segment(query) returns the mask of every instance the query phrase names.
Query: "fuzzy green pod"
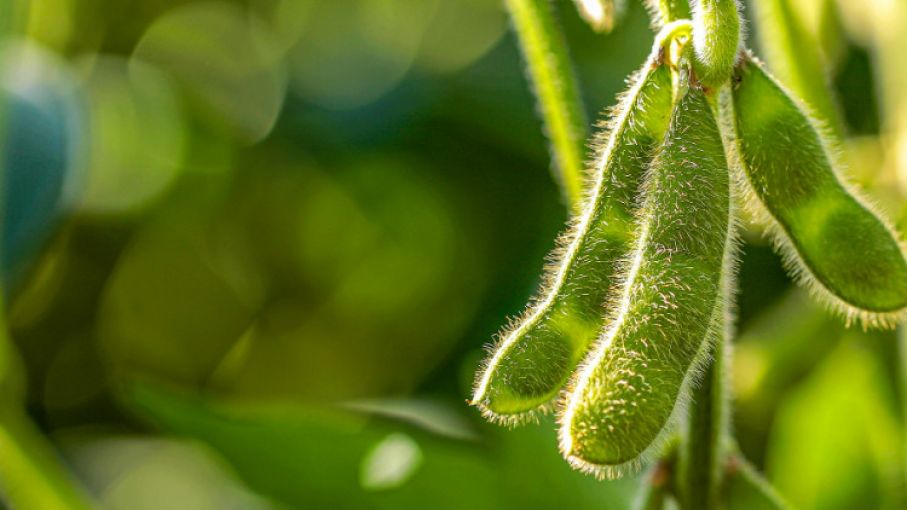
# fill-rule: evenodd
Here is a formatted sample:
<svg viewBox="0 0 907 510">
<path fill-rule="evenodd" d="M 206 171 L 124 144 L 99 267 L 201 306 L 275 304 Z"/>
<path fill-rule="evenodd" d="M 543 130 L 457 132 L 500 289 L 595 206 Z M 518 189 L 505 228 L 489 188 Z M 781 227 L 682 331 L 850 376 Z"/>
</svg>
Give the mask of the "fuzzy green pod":
<svg viewBox="0 0 907 510">
<path fill-rule="evenodd" d="M 695 53 L 695 68 L 699 81 L 706 87 L 714 88 L 729 80 L 732 75 L 741 48 L 741 18 L 736 0 L 699 0 L 693 4 L 693 46 Z"/>
<path fill-rule="evenodd" d="M 621 101 L 596 164 L 593 186 L 582 213 L 562 239 L 539 296 L 522 317 L 504 330 L 497 345 L 478 378 L 473 400 L 487 418 L 509 424 L 531 417 L 537 409 L 547 410 L 603 326 L 608 291 L 615 284 L 618 264 L 632 249 L 632 227 L 637 194 L 645 172 L 667 128 L 672 99 L 670 70 L 658 60 L 660 53 L 655 50 L 629 91 Z"/>
<path fill-rule="evenodd" d="M 731 252 L 731 206 L 728 169 L 722 139 L 708 101 L 701 89 L 691 87 L 676 105 L 663 146 L 653 162 L 646 183 L 644 203 L 639 213 L 636 247 L 625 272 L 623 289 L 613 307 L 614 315 L 573 381 L 561 420 L 560 439 L 562 453 L 574 467 L 604 477 L 619 476 L 624 467 L 637 465 L 644 453 L 658 446 L 676 405 L 688 392 L 684 389 L 706 357 L 712 341 L 720 331 L 725 274 L 730 271 L 726 254 Z"/>
<path fill-rule="evenodd" d="M 865 326 L 889 326 L 896 322 L 907 308 L 907 265 L 902 248 L 892 231 L 868 205 L 859 199 L 837 174 L 833 157 L 822 133 L 795 100 L 753 58 L 749 57 L 739 68 L 738 83 L 732 93 L 737 140 L 736 145 L 744 176 L 744 186 L 749 192 L 750 204 L 765 221 L 790 270 L 821 300 L 850 319 L 859 318 Z"/>
</svg>

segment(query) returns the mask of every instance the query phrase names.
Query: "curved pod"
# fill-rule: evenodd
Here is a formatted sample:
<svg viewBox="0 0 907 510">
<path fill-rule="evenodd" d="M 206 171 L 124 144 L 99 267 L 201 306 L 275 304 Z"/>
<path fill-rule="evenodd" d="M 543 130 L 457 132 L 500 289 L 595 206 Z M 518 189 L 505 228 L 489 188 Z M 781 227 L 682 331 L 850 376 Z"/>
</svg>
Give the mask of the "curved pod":
<svg viewBox="0 0 907 510">
<path fill-rule="evenodd" d="M 739 82 L 733 92 L 737 145 L 745 182 L 753 205 L 765 220 L 790 269 L 814 294 L 850 319 L 858 317 L 868 326 L 889 326 L 907 309 L 907 266 L 901 246 L 890 228 L 848 188 L 835 171 L 834 160 L 820 131 L 794 99 L 751 57 L 739 67 Z"/>
<path fill-rule="evenodd" d="M 731 240 L 731 207 L 728 170 L 722 140 L 711 109 L 702 91 L 692 87 L 677 103 L 663 147 L 653 163 L 646 184 L 644 205 L 640 212 L 637 245 L 627 270 L 622 294 L 614 306 L 615 314 L 574 380 L 561 421 L 560 436 L 562 453 L 575 467 L 605 477 L 617 476 L 625 466 L 637 464 L 644 453 L 658 443 L 678 402 L 683 400 L 685 383 L 705 357 L 721 323 L 724 275 L 729 272 Z"/>
<path fill-rule="evenodd" d="M 632 230 L 636 198 L 645 172 L 667 128 L 672 100 L 670 69 L 661 64 L 657 48 L 636 79 L 633 87 L 621 100 L 593 174 L 592 191 L 579 218 L 562 238 L 539 296 L 522 317 L 499 334 L 501 339 L 478 377 L 473 401 L 489 419 L 511 424 L 533 416 L 536 410 L 547 410 L 601 329 L 606 315 L 604 307 L 609 289 L 615 284 L 619 263 L 632 249 Z"/>
</svg>

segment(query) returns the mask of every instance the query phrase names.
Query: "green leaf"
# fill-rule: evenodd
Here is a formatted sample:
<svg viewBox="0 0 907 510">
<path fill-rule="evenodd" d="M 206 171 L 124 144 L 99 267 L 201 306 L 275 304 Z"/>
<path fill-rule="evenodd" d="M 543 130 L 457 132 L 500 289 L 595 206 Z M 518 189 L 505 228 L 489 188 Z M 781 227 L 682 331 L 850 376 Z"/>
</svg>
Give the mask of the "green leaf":
<svg viewBox="0 0 907 510">
<path fill-rule="evenodd" d="M 212 447 L 235 468 L 237 474 L 254 490 L 294 508 L 361 508 L 392 509 L 421 507 L 429 500 L 434 508 L 456 510 L 464 509 L 547 508 L 562 506 L 577 509 L 597 509 L 604 505 L 619 508 L 626 504 L 634 485 L 630 482 L 602 484 L 573 473 L 558 455 L 549 427 L 529 427 L 516 431 L 486 430 L 495 435 L 480 442 L 454 440 L 382 417 L 347 412 L 335 407 L 293 404 L 245 404 L 191 396 L 147 383 L 131 385 L 121 400 L 141 417 L 167 432 L 196 439 Z M 421 460 L 409 466 L 394 454 L 395 449 L 412 460 L 415 447 Z M 376 469 L 380 480 L 393 482 L 394 488 L 373 483 Z"/>
<path fill-rule="evenodd" d="M 899 455 L 892 455 L 900 446 L 896 418 L 879 397 L 884 391 L 882 371 L 867 351 L 865 334 L 851 333 L 851 338 L 844 342 L 797 388 L 788 392 L 788 396 L 779 408 L 767 451 L 766 472 L 776 488 L 797 507 L 818 510 L 843 510 L 853 508 L 903 508 L 886 503 L 885 483 L 890 476 L 902 472 L 898 469 Z"/>
</svg>

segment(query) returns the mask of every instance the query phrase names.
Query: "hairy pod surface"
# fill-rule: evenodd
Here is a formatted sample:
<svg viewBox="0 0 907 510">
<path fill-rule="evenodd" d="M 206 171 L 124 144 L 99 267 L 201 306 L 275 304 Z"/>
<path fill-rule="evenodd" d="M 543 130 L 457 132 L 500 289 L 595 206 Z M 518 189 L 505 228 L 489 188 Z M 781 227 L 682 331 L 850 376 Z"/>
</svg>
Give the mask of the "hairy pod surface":
<svg viewBox="0 0 907 510">
<path fill-rule="evenodd" d="M 850 319 L 859 317 L 865 326 L 890 326 L 907 310 L 907 265 L 902 248 L 891 229 L 847 187 L 835 171 L 833 157 L 821 132 L 798 104 L 754 59 L 748 58 L 739 68 L 739 82 L 733 92 L 738 152 L 752 204 L 762 212 L 771 232 L 791 271 L 819 298 Z"/>
<path fill-rule="evenodd" d="M 721 322 L 714 316 L 725 308 L 717 305 L 724 295 L 722 287 L 727 253 L 730 249 L 731 209 L 728 169 L 722 139 L 706 97 L 701 90 L 693 86 L 677 103 L 662 147 L 653 162 L 646 181 L 644 203 L 639 213 L 638 234 L 632 259 L 625 269 L 623 289 L 614 306 L 615 313 L 574 379 L 561 419 L 560 438 L 562 453 L 575 467 L 605 477 L 618 476 L 624 466 L 637 464 L 649 447 L 657 447 L 678 402 L 683 400 L 685 383 L 705 358 Z"/>
<path fill-rule="evenodd" d="M 555 251 L 546 281 L 535 303 L 530 305 L 526 313 L 500 335 L 501 339 L 478 379 L 473 401 L 489 419 L 510 424 L 532 416 L 533 411 L 546 408 L 558 394 L 594 339 L 600 333 L 606 313 L 604 307 L 609 289 L 614 286 L 619 263 L 632 249 L 632 230 L 637 196 L 645 171 L 666 131 L 671 109 L 671 75 L 667 66 L 660 64 L 657 49 L 645 65 L 632 88 L 621 100 L 594 171 L 594 183 L 583 212 L 560 242 L 561 248 Z"/>
<path fill-rule="evenodd" d="M 731 77 L 740 51 L 741 41 L 741 18 L 736 0 L 698 0 L 693 6 L 693 47 L 695 52 L 696 71 L 700 82 L 710 88 L 719 86 Z"/>
</svg>

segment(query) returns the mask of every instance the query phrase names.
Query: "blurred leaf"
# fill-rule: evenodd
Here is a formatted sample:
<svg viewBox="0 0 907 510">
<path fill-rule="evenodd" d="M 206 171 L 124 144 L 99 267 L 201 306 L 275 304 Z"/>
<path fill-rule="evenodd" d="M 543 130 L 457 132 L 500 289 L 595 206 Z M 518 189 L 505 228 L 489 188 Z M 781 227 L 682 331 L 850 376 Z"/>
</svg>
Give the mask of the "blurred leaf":
<svg viewBox="0 0 907 510">
<path fill-rule="evenodd" d="M 895 420 L 890 409 L 885 408 L 876 396 L 885 389 L 880 377 L 880 370 L 869 353 L 856 342 L 844 342 L 796 391 L 790 393 L 778 413 L 768 452 L 767 472 L 777 488 L 797 507 L 817 510 L 877 508 L 898 508 L 885 505 L 883 485 L 900 456 L 893 454 L 899 446 Z"/>
<path fill-rule="evenodd" d="M 283 67 L 279 46 L 265 24 L 253 15 L 232 4 L 215 0 L 208 0 L 175 8 L 160 18 L 149 28 L 135 48 L 134 57 L 155 64 L 161 69 L 167 71 L 181 84 L 200 114 L 215 130 L 249 143 L 259 141 L 270 132 L 282 107 L 286 86 L 286 73 Z"/>
<path fill-rule="evenodd" d="M 165 391 L 147 384 L 134 385 L 125 395 L 126 403 L 147 419 L 168 431 L 202 440 L 212 446 L 233 464 L 238 473 L 250 486 L 283 502 L 302 508 L 418 508 L 430 501 L 432 508 L 448 509 L 481 508 L 545 509 L 549 508 L 598 509 L 611 503 L 617 508 L 628 501 L 634 484 L 600 482 L 573 471 L 562 461 L 551 441 L 552 430 L 535 426 L 508 433 L 495 434 L 495 444 L 487 445 L 448 440 L 389 422 L 372 420 L 326 408 L 225 404 Z M 361 485 L 360 472 L 363 462 L 373 462 L 375 446 L 399 433 L 405 433 L 413 444 L 406 447 L 409 452 L 414 445 L 421 451 L 422 461 L 398 488 L 372 492 Z"/>
<path fill-rule="evenodd" d="M 417 65 L 436 73 L 449 73 L 457 71 L 478 59 L 493 47 L 505 32 L 507 22 L 503 7 L 497 3 L 484 0 L 440 0 L 427 26 L 419 48 Z"/>
<path fill-rule="evenodd" d="M 378 399 L 348 402 L 343 407 L 362 413 L 371 413 L 377 416 L 381 416 L 412 424 L 435 434 L 461 440 L 476 439 L 476 434 L 471 425 L 462 415 L 454 412 L 446 406 L 434 401 L 422 399 Z"/>
<path fill-rule="evenodd" d="M 268 298 L 255 317 L 241 363 L 211 381 L 217 387 L 248 395 L 280 395 L 319 400 L 359 399 L 410 391 L 448 353 L 474 311 L 476 294 L 484 287 L 482 260 L 472 252 L 473 241 L 455 222 L 454 212 L 442 185 L 424 176 L 429 164 L 376 153 L 326 167 L 309 163 L 288 163 L 270 158 L 265 151 L 257 160 L 266 163 L 258 171 L 245 175 L 236 186 L 224 222 L 240 227 L 242 237 L 263 267 Z"/>
<path fill-rule="evenodd" d="M 418 54 L 422 40 L 440 0 L 426 0 L 415 2 L 404 0 L 351 0 L 339 2 L 328 2 L 309 0 L 296 0 L 310 4 L 306 23 L 300 27 L 300 37 L 297 43 L 288 53 L 293 89 L 311 102 L 327 108 L 343 110 L 361 107 L 378 99 L 400 83 L 409 70 Z M 469 24 L 477 23 L 479 32 L 487 19 L 470 20 Z M 464 30 L 469 26 L 461 23 L 457 29 Z M 443 33 L 435 27 L 437 37 Z"/>
<path fill-rule="evenodd" d="M 465 448 L 455 443 L 420 437 L 417 442 L 425 458 L 406 484 L 398 489 L 373 494 L 360 484 L 360 466 L 371 450 L 394 430 L 386 425 L 369 423 L 352 415 L 303 407 L 252 411 L 237 410 L 184 397 L 147 386 L 135 386 L 128 396 L 138 410 L 166 429 L 202 440 L 210 444 L 229 460 L 250 486 L 283 502 L 302 508 L 404 508 L 419 502 L 432 501 L 435 508 L 494 508 L 495 473 L 474 447 Z"/>
<path fill-rule="evenodd" d="M 251 324 L 263 298 L 261 283 L 255 266 L 235 229 L 209 216 L 204 212 L 177 209 L 139 233 L 124 251 L 107 283 L 102 302 L 98 325 L 103 355 L 115 373 L 130 372 L 148 373 L 193 386 L 203 385 Z"/>
<path fill-rule="evenodd" d="M 845 330 L 843 323 L 824 310 L 801 289 L 794 289 L 777 298 L 775 303 L 755 318 L 749 326 L 741 331 L 733 352 L 734 360 L 733 381 L 736 408 L 734 420 L 741 448 L 751 460 L 761 464 L 767 439 L 779 405 L 789 394 L 840 342 Z"/>
<path fill-rule="evenodd" d="M 131 62 L 119 57 L 101 55 L 90 62 L 91 69 L 84 83 L 89 99 L 91 156 L 85 192 L 80 201 L 80 210 L 96 214 L 113 214 L 134 213 L 162 194 L 176 179 L 181 168 L 187 136 L 183 115 L 174 86 L 163 72 L 136 59 Z"/>
<path fill-rule="evenodd" d="M 136 436 L 107 436 L 89 435 L 83 432 L 63 435 L 64 450 L 77 472 L 105 510 L 150 510 L 154 509 L 181 510 L 268 510 L 274 508 L 269 502 L 245 488 L 218 456 L 200 444 L 194 442 Z"/>
</svg>

